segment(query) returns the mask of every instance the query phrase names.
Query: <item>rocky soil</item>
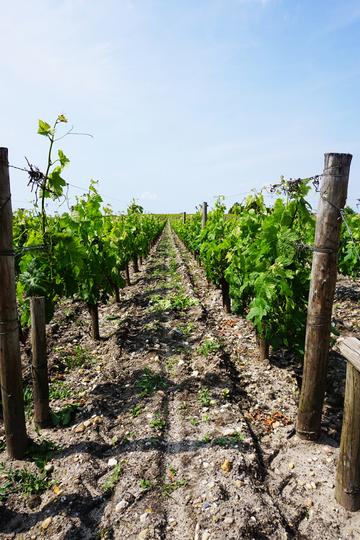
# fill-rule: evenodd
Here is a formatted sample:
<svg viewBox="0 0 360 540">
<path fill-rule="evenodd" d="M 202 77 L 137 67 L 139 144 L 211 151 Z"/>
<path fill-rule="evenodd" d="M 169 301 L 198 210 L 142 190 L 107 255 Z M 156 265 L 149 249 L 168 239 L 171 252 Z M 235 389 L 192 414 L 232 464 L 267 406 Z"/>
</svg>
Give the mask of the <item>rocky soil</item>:
<svg viewBox="0 0 360 540">
<path fill-rule="evenodd" d="M 202 270 L 168 227 L 139 273 L 131 274 L 132 284 L 123 290 L 120 304 L 109 304 L 100 308 L 102 340 L 96 344 L 89 338 L 89 316 L 80 303 L 63 302 L 48 328 L 51 404 L 58 426 L 36 432 L 32 426 L 30 403 L 28 407 L 28 431 L 35 442 L 25 462 L 9 462 L 2 445 L 0 455 L 0 539 L 172 539 L 176 540 L 271 539 L 360 539 L 360 513 L 348 513 L 334 501 L 335 470 L 341 426 L 345 371 L 345 362 L 336 352 L 331 353 L 322 438 L 316 443 L 303 442 L 295 436 L 294 425 L 302 371 L 300 362 L 284 352 L 273 353 L 269 361 L 261 362 L 258 357 L 254 333 L 250 324 L 237 316 L 224 314 L 219 291 L 207 284 Z M 360 337 L 359 316 L 360 283 L 340 278 L 334 308 L 334 322 L 341 333 Z M 29 350 L 27 345 L 23 351 L 25 383 L 30 380 Z"/>
</svg>

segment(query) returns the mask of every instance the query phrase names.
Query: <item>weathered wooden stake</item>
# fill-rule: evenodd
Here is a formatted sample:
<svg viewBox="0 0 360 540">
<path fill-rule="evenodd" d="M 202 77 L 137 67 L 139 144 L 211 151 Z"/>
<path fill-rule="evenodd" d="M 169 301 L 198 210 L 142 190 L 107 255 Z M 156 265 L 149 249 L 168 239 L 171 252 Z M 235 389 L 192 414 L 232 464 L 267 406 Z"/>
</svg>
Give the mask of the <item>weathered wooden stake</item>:
<svg viewBox="0 0 360 540">
<path fill-rule="evenodd" d="M 99 324 L 98 305 L 96 304 L 88 304 L 88 308 L 91 318 L 91 338 L 97 341 L 100 340 Z"/>
<path fill-rule="evenodd" d="M 207 202 L 203 202 L 202 209 L 202 228 L 206 228 L 205 227 L 207 220 L 207 212 L 208 204 Z"/>
<path fill-rule="evenodd" d="M 360 341 L 353 337 L 339 338 L 337 346 L 341 354 L 348 360 L 347 367 L 344 410 L 340 448 L 337 467 L 335 494 L 337 502 L 350 511 L 355 511 L 360 509 L 360 400 Z"/>
<path fill-rule="evenodd" d="M 325 161 L 322 186 L 321 186 L 319 207 L 316 224 L 315 243 L 312 266 L 307 322 L 303 379 L 297 421 L 297 434 L 304 439 L 314 440 L 319 437 L 321 428 L 321 419 L 326 380 L 332 307 L 337 276 L 337 263 L 341 221 L 340 209 L 344 207 L 346 199 L 350 165 L 352 156 L 348 154 L 325 153 Z"/>
<path fill-rule="evenodd" d="M 134 273 L 140 272 L 139 271 L 139 265 L 137 256 L 134 256 L 133 261 L 133 267 Z"/>
<path fill-rule="evenodd" d="M 34 420 L 37 427 L 43 428 L 51 425 L 51 417 L 49 403 L 48 364 L 47 364 L 46 328 L 45 313 L 45 297 L 32 297 L 30 300 L 31 324 L 32 360 L 33 402 L 34 400 Z"/>
<path fill-rule="evenodd" d="M 226 313 L 231 313 L 231 301 L 229 291 L 229 285 L 225 278 L 223 277 L 221 281 L 222 300 L 224 311 L 225 309 Z"/>
<path fill-rule="evenodd" d="M 15 274 L 12 229 L 12 212 L 7 148 L 0 148 L 0 273 L 1 279 L 0 302 L 0 373 L 3 413 L 7 450 L 10 457 L 16 459 L 23 459 L 28 443 L 25 421 L 19 338 L 19 329 L 16 299 Z"/>
<path fill-rule="evenodd" d="M 120 290 L 118 286 L 115 286 L 114 289 L 115 302 L 118 304 L 120 303 Z"/>
<path fill-rule="evenodd" d="M 131 285 L 129 269 L 129 265 L 127 263 L 125 267 L 126 284 L 129 286 Z"/>
<path fill-rule="evenodd" d="M 256 340 L 258 345 L 259 357 L 261 361 L 265 361 L 265 360 L 269 359 L 270 349 L 270 345 L 268 341 L 264 338 L 263 337 L 257 336 Z"/>
<path fill-rule="evenodd" d="M 182 219 L 184 225 L 186 222 L 186 212 L 183 212 L 183 218 Z"/>
</svg>

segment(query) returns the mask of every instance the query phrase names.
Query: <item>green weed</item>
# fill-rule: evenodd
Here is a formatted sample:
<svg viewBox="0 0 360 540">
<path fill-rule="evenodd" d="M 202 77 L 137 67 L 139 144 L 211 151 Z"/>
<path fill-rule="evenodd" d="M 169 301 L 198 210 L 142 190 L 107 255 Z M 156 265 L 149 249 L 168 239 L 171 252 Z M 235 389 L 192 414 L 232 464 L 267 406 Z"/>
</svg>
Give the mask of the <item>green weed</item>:
<svg viewBox="0 0 360 540">
<path fill-rule="evenodd" d="M 166 421 L 162 416 L 157 414 L 150 422 L 150 426 L 154 429 L 160 431 L 164 431 L 166 427 Z"/>
<path fill-rule="evenodd" d="M 137 404 L 131 408 L 130 411 L 131 416 L 134 418 L 138 417 L 143 411 L 143 409 L 141 405 L 139 404 Z"/>
<path fill-rule="evenodd" d="M 208 407 L 208 406 L 212 405 L 212 400 L 209 391 L 209 389 L 205 387 L 201 388 L 200 388 L 198 392 L 198 399 L 202 406 Z"/>
<path fill-rule="evenodd" d="M 143 373 L 138 381 L 136 385 L 140 393 L 140 397 L 148 397 L 152 395 L 155 391 L 160 390 L 164 390 L 168 387 L 167 383 L 161 375 L 157 373 L 152 372 L 149 368 L 145 368 Z"/>
<path fill-rule="evenodd" d="M 221 345 L 217 340 L 213 339 L 205 339 L 198 348 L 197 351 L 200 355 L 207 357 L 210 354 L 217 351 L 221 348 Z"/>
<path fill-rule="evenodd" d="M 79 409 L 79 405 L 75 404 L 69 404 L 64 407 L 58 411 L 55 412 L 51 411 L 51 417 L 53 425 L 57 427 L 66 427 L 70 426 L 73 422 L 75 418 L 77 410 Z"/>
<path fill-rule="evenodd" d="M 152 487 L 152 482 L 148 479 L 141 479 L 140 482 L 140 488 L 145 491 L 148 490 L 150 490 Z"/>
<path fill-rule="evenodd" d="M 102 485 L 102 490 L 106 493 L 113 491 L 119 481 L 120 478 L 123 471 L 123 465 L 122 463 L 118 463 L 114 468 L 111 473 L 107 479 Z"/>
<path fill-rule="evenodd" d="M 0 485 L 0 501 L 4 501 L 10 493 L 21 493 L 27 495 L 40 494 L 50 488 L 53 482 L 52 481 L 45 472 L 35 473 L 24 468 L 18 469 L 6 469 L 3 464 L 0 464 L 0 471 L 2 474 L 2 482 Z"/>
<path fill-rule="evenodd" d="M 58 449 L 56 445 L 51 441 L 43 439 L 38 442 L 32 442 L 32 443 L 27 450 L 26 453 L 37 466 L 41 470 L 43 470 L 46 464 L 52 459 L 54 454 Z"/>
<path fill-rule="evenodd" d="M 52 400 L 62 399 L 66 399 L 71 397 L 73 393 L 69 386 L 64 382 L 62 381 L 57 381 L 49 384 L 49 399 Z"/>
<path fill-rule="evenodd" d="M 80 346 L 76 346 L 74 350 L 71 354 L 65 356 L 64 359 L 66 365 L 69 369 L 76 368 L 93 365 L 96 361 L 95 357 L 91 353 L 89 350 Z"/>
<path fill-rule="evenodd" d="M 241 434 L 237 432 L 234 432 L 233 434 L 226 436 L 221 436 L 213 439 L 212 443 L 213 445 L 222 446 L 230 446 L 238 444 L 238 443 L 243 441 L 245 437 Z"/>
</svg>

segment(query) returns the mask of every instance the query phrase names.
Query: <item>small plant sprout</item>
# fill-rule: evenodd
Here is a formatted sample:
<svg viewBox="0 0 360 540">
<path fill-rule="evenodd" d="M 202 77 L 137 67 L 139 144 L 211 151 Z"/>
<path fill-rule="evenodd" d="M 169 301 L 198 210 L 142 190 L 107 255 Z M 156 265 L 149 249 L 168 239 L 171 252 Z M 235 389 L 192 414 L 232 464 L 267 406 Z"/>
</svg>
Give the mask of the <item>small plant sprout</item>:
<svg viewBox="0 0 360 540">
<path fill-rule="evenodd" d="M 143 479 L 140 480 L 140 488 L 145 491 L 150 490 L 152 487 L 152 482 L 148 479 L 143 478 Z"/>
<path fill-rule="evenodd" d="M 143 409 L 141 405 L 140 404 L 136 404 L 130 409 L 130 413 L 133 418 L 135 418 L 139 416 L 143 411 Z"/>
<path fill-rule="evenodd" d="M 208 338 L 210 339 L 205 339 L 200 345 L 197 350 L 198 353 L 203 356 L 207 357 L 212 353 L 216 352 L 217 351 L 221 348 L 221 345 L 217 340 Z"/>
<path fill-rule="evenodd" d="M 212 403 L 213 399 L 212 401 L 209 391 L 209 389 L 205 387 L 201 388 L 200 388 L 198 392 L 198 399 L 202 406 L 207 407 L 208 407 L 213 404 Z"/>
<path fill-rule="evenodd" d="M 154 418 L 150 421 L 150 425 L 154 430 L 163 431 L 165 430 L 166 426 L 166 420 L 160 414 L 156 414 Z"/>
<path fill-rule="evenodd" d="M 123 465 L 122 463 L 118 463 L 111 472 L 106 481 L 102 484 L 102 488 L 105 493 L 108 493 L 113 491 L 119 481 L 120 478 L 123 471 Z"/>
</svg>

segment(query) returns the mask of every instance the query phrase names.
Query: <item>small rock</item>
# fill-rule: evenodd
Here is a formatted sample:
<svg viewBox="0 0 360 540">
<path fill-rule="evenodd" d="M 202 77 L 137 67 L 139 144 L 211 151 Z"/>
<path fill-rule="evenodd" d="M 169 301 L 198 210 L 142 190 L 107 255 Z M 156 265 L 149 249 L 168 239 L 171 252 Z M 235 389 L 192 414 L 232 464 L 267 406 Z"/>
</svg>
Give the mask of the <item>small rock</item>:
<svg viewBox="0 0 360 540">
<path fill-rule="evenodd" d="M 210 533 L 206 530 L 204 531 L 203 532 L 201 536 L 201 540 L 209 540 L 210 536 Z"/>
<path fill-rule="evenodd" d="M 226 459 L 224 459 L 226 460 L 222 463 L 221 468 L 224 472 L 229 473 L 232 469 L 232 462 Z"/>
<path fill-rule="evenodd" d="M 129 503 L 124 499 L 120 500 L 115 507 L 115 511 L 117 512 L 121 512 L 123 510 L 127 507 Z"/>
<path fill-rule="evenodd" d="M 140 521 L 141 523 L 145 523 L 145 521 L 146 521 L 148 517 L 148 513 L 146 512 L 140 515 Z"/>
<path fill-rule="evenodd" d="M 52 517 L 49 517 L 45 519 L 41 524 L 41 529 L 46 530 L 47 530 L 50 525 L 52 521 Z"/>
<path fill-rule="evenodd" d="M 110 458 L 108 461 L 107 465 L 110 467 L 114 467 L 116 466 L 118 462 L 116 458 Z"/>
<path fill-rule="evenodd" d="M 224 524 L 228 525 L 232 525 L 234 522 L 234 518 L 230 517 L 226 517 L 224 520 Z"/>
<path fill-rule="evenodd" d="M 308 508 L 312 507 L 314 503 L 313 502 L 311 499 L 306 499 L 304 502 L 305 506 Z"/>
<path fill-rule="evenodd" d="M 281 426 L 280 422 L 276 421 L 272 424 L 273 429 L 276 429 L 280 427 Z"/>
<path fill-rule="evenodd" d="M 289 463 L 288 464 L 289 471 L 290 470 L 294 469 L 295 466 L 294 463 L 291 462 Z"/>
<path fill-rule="evenodd" d="M 208 468 L 210 464 L 207 462 L 203 462 L 202 465 L 204 469 Z"/>
<path fill-rule="evenodd" d="M 54 465 L 50 463 L 49 463 L 45 465 L 44 470 L 47 474 L 50 474 L 54 469 Z"/>
<path fill-rule="evenodd" d="M 149 533 L 149 529 L 143 529 L 138 535 L 138 540 L 146 540 L 148 537 Z"/>
</svg>

